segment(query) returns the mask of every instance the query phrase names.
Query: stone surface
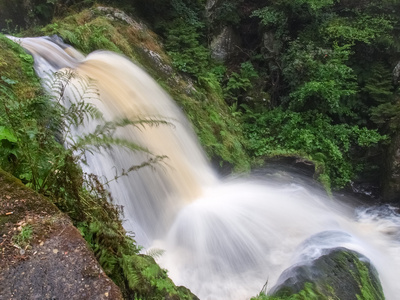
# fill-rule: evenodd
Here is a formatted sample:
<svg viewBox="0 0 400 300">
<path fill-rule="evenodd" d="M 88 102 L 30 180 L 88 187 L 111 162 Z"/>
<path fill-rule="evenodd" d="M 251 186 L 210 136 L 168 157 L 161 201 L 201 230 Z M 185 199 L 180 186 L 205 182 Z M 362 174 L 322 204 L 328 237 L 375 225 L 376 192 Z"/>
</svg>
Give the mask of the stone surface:
<svg viewBox="0 0 400 300">
<path fill-rule="evenodd" d="M 220 0 L 208 0 L 206 1 L 205 10 L 207 19 L 211 22 L 213 21 L 215 13 L 216 8 L 217 8 L 222 1 Z"/>
<path fill-rule="evenodd" d="M 309 299 L 340 299 L 353 300 L 372 299 L 376 300 L 385 299 L 377 272 L 368 259 L 357 252 L 349 250 L 345 248 L 339 247 L 340 248 L 327 249 L 324 255 L 321 256 L 310 263 L 302 264 L 298 264 L 284 271 L 278 281 L 278 285 L 271 289 L 270 294 L 274 296 L 285 298 L 295 294 L 302 293 L 303 296 L 308 294 Z"/>
<path fill-rule="evenodd" d="M 82 237 L 78 231 L 72 224 L 68 217 L 63 214 L 48 200 L 22 185 L 18 180 L 0 170 L 0 300 L 19 299 L 23 300 L 36 299 L 123 299 L 118 287 L 106 276 Z M 26 243 L 17 243 L 17 237 L 25 226 L 29 226 L 32 230 L 31 236 Z M 21 230 L 16 229 L 21 226 Z"/>
<path fill-rule="evenodd" d="M 219 61 L 224 61 L 233 55 L 237 51 L 237 47 L 240 46 L 240 40 L 239 36 L 235 33 L 233 29 L 229 27 L 223 27 L 220 33 L 216 36 L 213 39 L 210 46 L 211 50 L 211 57 Z"/>
</svg>

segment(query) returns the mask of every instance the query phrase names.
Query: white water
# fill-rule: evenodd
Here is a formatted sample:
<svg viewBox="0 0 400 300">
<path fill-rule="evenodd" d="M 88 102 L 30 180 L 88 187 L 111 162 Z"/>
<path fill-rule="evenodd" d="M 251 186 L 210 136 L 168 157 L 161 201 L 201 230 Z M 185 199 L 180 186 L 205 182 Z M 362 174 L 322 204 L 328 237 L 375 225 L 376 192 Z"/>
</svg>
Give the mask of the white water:
<svg viewBox="0 0 400 300">
<path fill-rule="evenodd" d="M 97 52 L 85 57 L 61 43 L 56 44 L 42 37 L 18 40 L 35 57 L 35 68 L 40 76 L 65 68 L 74 68 L 78 73 L 95 79 L 101 95 L 101 100 L 93 100 L 109 121 L 118 117 L 141 118 L 164 118 L 175 125 L 141 129 L 127 128 L 119 131 L 118 135 L 146 146 L 153 153 L 168 156 L 167 164 L 154 170 L 144 168 L 109 185 L 116 202 L 124 206 L 126 220 L 125 227 L 135 232 L 137 241 L 149 248 L 158 248 L 166 250 L 159 260 L 160 264 L 169 270 L 169 275 L 177 285 L 185 285 L 202 299 L 248 299 L 258 293 L 267 280 L 270 288 L 274 285 L 282 271 L 295 263 L 318 257 L 323 249 L 341 246 L 358 251 L 368 257 L 378 270 L 387 299 L 395 299 L 400 292 L 397 280 L 400 276 L 399 216 L 393 212 L 384 214 L 378 209 L 354 209 L 336 203 L 315 190 L 296 184 L 273 184 L 265 181 L 236 179 L 218 180 L 209 166 L 186 119 L 170 98 L 146 73 L 123 57 L 109 52 Z M 130 153 L 114 148 L 112 153 L 90 156 L 87 171 L 113 179 L 115 169 L 128 168 L 147 159 L 147 155 Z M 86 124 L 80 131 L 90 131 L 96 124 Z"/>
</svg>

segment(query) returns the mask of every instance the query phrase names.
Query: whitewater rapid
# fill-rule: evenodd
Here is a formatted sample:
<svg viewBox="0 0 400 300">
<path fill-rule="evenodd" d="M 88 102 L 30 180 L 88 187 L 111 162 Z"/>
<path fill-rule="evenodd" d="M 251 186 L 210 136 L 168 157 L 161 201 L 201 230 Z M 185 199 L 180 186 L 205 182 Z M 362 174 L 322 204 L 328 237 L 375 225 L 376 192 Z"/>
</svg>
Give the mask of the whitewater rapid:
<svg viewBox="0 0 400 300">
<path fill-rule="evenodd" d="M 35 60 L 35 68 L 39 76 L 46 79 L 50 73 L 69 68 L 81 75 L 90 77 L 95 81 L 101 98 L 90 100 L 103 112 L 106 121 L 124 117 L 132 119 L 147 118 L 167 120 L 171 125 L 147 126 L 140 128 L 125 128 L 118 131 L 116 135 L 147 147 L 151 153 L 168 156 L 166 163 L 156 169 L 144 168 L 108 185 L 117 204 L 124 206 L 126 230 L 135 232 L 137 241 L 148 249 L 154 248 L 166 250 L 159 260 L 177 285 L 183 285 L 191 289 L 200 299 L 213 300 L 226 299 L 237 300 L 248 299 L 258 293 L 267 281 L 269 289 L 276 283 L 280 274 L 287 268 L 302 261 L 316 259 L 325 248 L 344 247 L 357 251 L 369 258 L 378 271 L 387 299 L 395 299 L 400 293 L 400 286 L 396 283 L 400 275 L 399 215 L 391 208 L 391 213 L 381 214 L 382 209 L 362 208 L 358 209 L 338 203 L 317 189 L 294 182 L 277 183 L 256 179 L 218 179 L 211 168 L 186 118 L 171 98 L 147 73 L 124 57 L 110 52 L 101 51 L 84 56 L 68 45 L 46 38 L 13 38 L 32 54 Z M 101 155 L 88 155 L 88 166 L 82 166 L 87 171 L 112 180 L 117 171 L 147 160 L 149 155 L 142 153 L 131 153 L 115 147 L 112 152 L 105 152 Z M 93 131 L 95 124 L 85 124 L 84 128 L 76 128 L 76 134 Z"/>
</svg>

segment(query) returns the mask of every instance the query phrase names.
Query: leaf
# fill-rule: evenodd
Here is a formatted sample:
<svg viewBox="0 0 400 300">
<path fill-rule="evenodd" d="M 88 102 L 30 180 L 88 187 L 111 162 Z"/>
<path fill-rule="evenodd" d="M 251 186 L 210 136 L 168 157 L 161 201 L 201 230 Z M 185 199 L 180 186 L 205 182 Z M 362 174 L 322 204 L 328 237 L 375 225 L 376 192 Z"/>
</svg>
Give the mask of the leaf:
<svg viewBox="0 0 400 300">
<path fill-rule="evenodd" d="M 17 142 L 17 139 L 13 133 L 8 128 L 4 126 L 0 126 L 0 140 L 8 140 L 8 141 L 13 143 Z"/>
<path fill-rule="evenodd" d="M 1 79 L 8 84 L 11 85 L 18 83 L 18 81 L 13 80 L 5 76 L 1 76 Z"/>
</svg>

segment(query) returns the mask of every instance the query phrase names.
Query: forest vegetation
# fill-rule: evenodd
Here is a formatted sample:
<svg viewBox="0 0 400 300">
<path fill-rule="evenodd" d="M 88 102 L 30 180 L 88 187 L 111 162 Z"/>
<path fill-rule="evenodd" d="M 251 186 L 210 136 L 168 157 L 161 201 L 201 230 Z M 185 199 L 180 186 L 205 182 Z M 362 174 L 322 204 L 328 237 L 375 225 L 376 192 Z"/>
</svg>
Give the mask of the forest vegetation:
<svg viewBox="0 0 400 300">
<path fill-rule="evenodd" d="M 354 181 L 374 182 L 383 187 L 389 172 L 386 167 L 389 153 L 400 128 L 399 65 L 400 2 L 395 0 L 271 0 L 267 1 L 221 0 L 119 0 L 31 0 L 28 13 L 21 17 L 20 8 L 27 9 L 21 1 L 0 1 L 0 11 L 9 17 L 0 20 L 2 33 L 23 36 L 58 35 L 66 42 L 86 54 L 99 49 L 105 49 L 124 54 L 143 67 L 169 92 L 186 113 L 210 159 L 239 172 L 262 166 L 272 157 L 294 157 L 315 165 L 315 177 L 328 191 L 346 188 Z M 84 152 L 113 144 L 123 145 L 134 151 L 142 151 L 140 147 L 112 138 L 117 126 L 127 126 L 129 122 L 109 123 L 98 132 L 75 141 L 68 150 L 61 146 L 60 128 L 65 121 L 80 123 L 87 118 L 102 118 L 96 108 L 84 103 L 85 93 L 76 106 L 66 109 L 45 94 L 32 68 L 33 59 L 18 46 L 0 34 L 0 166 L 29 186 L 54 200 L 58 207 L 69 214 L 88 242 L 108 275 L 126 291 L 134 291 L 132 299 L 159 299 L 168 295 L 179 295 L 180 299 L 195 299 L 187 290 L 176 288 L 150 257 L 137 255 L 141 251 L 132 238 L 126 236 L 119 219 L 119 210 L 97 178 L 82 173 L 77 162 L 84 159 Z M 142 20 L 150 30 L 132 31 L 121 20 L 110 20 L 100 13 L 90 10 L 96 6 L 110 6 L 119 8 L 131 16 Z M 223 59 L 214 56 L 212 42 L 226 27 L 234 31 L 235 46 Z M 54 79 L 50 86 L 60 97 L 74 74 L 65 73 Z M 171 67 L 162 73 L 142 51 L 146 48 L 158 53 L 162 62 Z M 96 93 L 91 83 L 86 82 L 86 93 Z M 155 157 L 140 168 L 156 163 L 162 158 Z"/>
</svg>

